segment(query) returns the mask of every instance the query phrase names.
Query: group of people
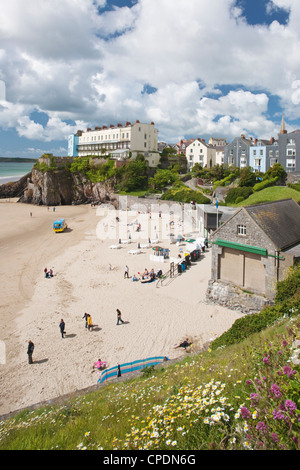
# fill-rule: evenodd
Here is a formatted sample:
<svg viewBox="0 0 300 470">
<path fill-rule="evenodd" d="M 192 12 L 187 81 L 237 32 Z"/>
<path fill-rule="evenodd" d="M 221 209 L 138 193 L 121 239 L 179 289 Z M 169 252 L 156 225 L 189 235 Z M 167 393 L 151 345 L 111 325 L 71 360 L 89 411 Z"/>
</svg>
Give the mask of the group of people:
<svg viewBox="0 0 300 470">
<path fill-rule="evenodd" d="M 85 319 L 85 328 L 86 328 L 90 331 L 92 331 L 93 327 L 92 317 L 91 316 L 89 313 L 85 313 L 83 317 L 81 317 Z"/>
<path fill-rule="evenodd" d="M 47 266 L 46 268 L 45 266 L 44 271 L 45 278 L 50 278 L 54 276 L 53 271 L 51 268 L 48 272 Z"/>
<path fill-rule="evenodd" d="M 161 277 L 162 275 L 162 270 L 158 270 L 158 271 L 156 274 L 155 272 L 153 268 L 152 267 L 150 273 L 146 267 L 144 271 L 141 275 L 142 282 L 151 282 L 156 279 Z M 138 274 L 140 274 L 139 272 Z"/>
</svg>

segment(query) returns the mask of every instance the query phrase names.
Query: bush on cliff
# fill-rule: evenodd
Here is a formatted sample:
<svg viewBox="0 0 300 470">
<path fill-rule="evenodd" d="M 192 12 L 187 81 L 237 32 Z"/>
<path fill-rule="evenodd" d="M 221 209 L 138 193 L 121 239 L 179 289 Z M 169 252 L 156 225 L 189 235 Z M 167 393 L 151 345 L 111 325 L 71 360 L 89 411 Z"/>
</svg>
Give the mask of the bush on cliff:
<svg viewBox="0 0 300 470">
<path fill-rule="evenodd" d="M 95 164 L 94 159 L 90 157 L 76 157 L 69 168 L 72 173 L 78 173 L 82 174 L 89 180 L 93 183 L 105 181 L 115 175 L 114 161 L 108 159 L 106 162 L 102 163 Z"/>
<path fill-rule="evenodd" d="M 170 200 L 178 202 L 188 203 L 193 202 L 199 204 L 209 204 L 211 203 L 210 199 L 205 196 L 199 191 L 195 191 L 191 189 L 185 185 L 181 182 L 177 182 L 162 195 L 161 200 Z"/>
</svg>

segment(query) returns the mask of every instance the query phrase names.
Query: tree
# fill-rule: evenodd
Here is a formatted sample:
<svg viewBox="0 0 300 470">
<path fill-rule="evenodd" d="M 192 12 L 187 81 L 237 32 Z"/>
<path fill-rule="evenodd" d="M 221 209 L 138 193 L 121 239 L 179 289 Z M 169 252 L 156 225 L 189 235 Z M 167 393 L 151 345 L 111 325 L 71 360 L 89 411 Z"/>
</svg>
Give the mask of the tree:
<svg viewBox="0 0 300 470">
<path fill-rule="evenodd" d="M 252 187 L 255 185 L 256 181 L 256 174 L 252 171 L 251 167 L 246 167 L 242 169 L 241 170 L 239 180 L 239 186 L 242 187 Z"/>
<path fill-rule="evenodd" d="M 146 163 L 142 158 L 137 157 L 137 159 L 129 162 L 128 164 L 121 167 L 117 173 L 118 179 L 120 180 L 118 186 L 119 189 L 128 192 L 141 189 L 147 189 L 148 185 L 148 168 Z"/>
<path fill-rule="evenodd" d="M 149 183 L 152 188 L 161 190 L 161 189 L 172 184 L 179 179 L 178 173 L 176 171 L 172 170 L 165 169 L 165 170 L 162 169 L 158 169 L 153 177 L 149 179 Z"/>
<path fill-rule="evenodd" d="M 263 175 L 263 180 L 269 179 L 270 178 L 279 177 L 279 179 L 281 179 L 285 180 L 287 176 L 287 175 L 283 167 L 280 163 L 275 163 L 273 166 L 269 167 L 264 176 Z"/>
</svg>

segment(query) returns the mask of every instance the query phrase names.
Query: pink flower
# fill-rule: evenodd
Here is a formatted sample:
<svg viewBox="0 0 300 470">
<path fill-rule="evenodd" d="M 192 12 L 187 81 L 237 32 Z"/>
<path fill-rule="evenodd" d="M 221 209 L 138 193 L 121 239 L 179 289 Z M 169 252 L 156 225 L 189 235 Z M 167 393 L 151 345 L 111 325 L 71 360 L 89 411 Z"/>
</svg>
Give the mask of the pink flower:
<svg viewBox="0 0 300 470">
<path fill-rule="evenodd" d="M 263 359 L 263 362 L 266 364 L 270 362 L 269 360 L 269 356 L 265 356 Z"/>
<path fill-rule="evenodd" d="M 290 366 L 284 366 L 283 369 L 284 374 L 288 376 L 289 377 L 290 377 L 297 372 L 293 370 L 292 370 Z"/>
<path fill-rule="evenodd" d="M 275 384 L 272 384 L 271 388 L 271 392 L 278 398 L 282 396 L 279 386 Z"/>
<path fill-rule="evenodd" d="M 247 419 L 251 417 L 251 413 L 249 411 L 246 407 L 242 407 L 240 411 L 243 418 L 246 419 Z"/>
<path fill-rule="evenodd" d="M 267 427 L 265 423 L 261 422 L 258 422 L 257 427 L 256 425 L 256 430 L 257 430 L 263 433 L 267 431 Z"/>
<path fill-rule="evenodd" d="M 297 405 L 292 401 L 290 400 L 286 400 L 285 402 L 285 406 L 287 410 L 291 411 L 295 411 L 297 409 Z"/>
</svg>

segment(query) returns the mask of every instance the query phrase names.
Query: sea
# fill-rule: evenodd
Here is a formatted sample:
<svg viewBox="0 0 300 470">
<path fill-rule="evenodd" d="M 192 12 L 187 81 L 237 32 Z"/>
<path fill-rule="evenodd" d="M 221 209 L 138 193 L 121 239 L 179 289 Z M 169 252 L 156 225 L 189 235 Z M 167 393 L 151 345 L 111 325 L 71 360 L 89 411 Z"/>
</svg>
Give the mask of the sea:
<svg viewBox="0 0 300 470">
<path fill-rule="evenodd" d="M 31 171 L 34 164 L 33 162 L 17 162 L 13 161 L 15 162 L 0 162 L 0 185 L 10 182 L 14 182 L 19 180 L 21 177 L 25 175 Z"/>
</svg>

